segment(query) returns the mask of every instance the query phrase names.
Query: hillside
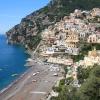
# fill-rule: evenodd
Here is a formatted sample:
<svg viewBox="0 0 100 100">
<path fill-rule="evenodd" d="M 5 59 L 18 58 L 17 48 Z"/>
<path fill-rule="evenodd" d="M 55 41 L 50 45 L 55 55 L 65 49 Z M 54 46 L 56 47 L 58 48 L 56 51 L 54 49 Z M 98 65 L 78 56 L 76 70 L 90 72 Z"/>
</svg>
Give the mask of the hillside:
<svg viewBox="0 0 100 100">
<path fill-rule="evenodd" d="M 66 15 L 67 15 L 72 12 L 76 9 L 89 10 L 96 7 L 100 7 L 100 0 L 51 0 L 51 2 L 46 6 L 30 14 L 21 20 L 20 24 L 16 25 L 10 30 L 6 33 L 8 38 L 8 42 L 11 43 L 19 43 L 23 45 L 27 45 L 25 46 L 31 48 L 32 50 L 34 46 L 38 46 L 37 45 L 41 39 L 41 31 L 48 27 L 48 26 L 53 25 L 58 21 L 62 20 L 60 19 L 62 18 Z"/>
</svg>

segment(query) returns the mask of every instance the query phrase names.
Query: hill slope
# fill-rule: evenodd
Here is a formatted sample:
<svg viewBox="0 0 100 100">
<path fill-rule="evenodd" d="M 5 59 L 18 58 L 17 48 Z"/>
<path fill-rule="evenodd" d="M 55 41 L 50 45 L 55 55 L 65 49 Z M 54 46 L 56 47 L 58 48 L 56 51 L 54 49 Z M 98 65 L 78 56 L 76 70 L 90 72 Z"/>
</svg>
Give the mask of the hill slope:
<svg viewBox="0 0 100 100">
<path fill-rule="evenodd" d="M 19 43 L 25 45 L 26 45 L 27 43 L 28 47 L 32 48 L 38 44 L 41 39 L 40 34 L 41 31 L 49 26 L 54 24 L 58 21 L 60 21 L 60 19 L 66 15 L 67 15 L 71 12 L 72 12 L 76 9 L 89 10 L 95 7 L 100 7 L 100 0 L 51 0 L 51 2 L 46 6 L 32 13 L 21 20 L 20 24 L 19 24 L 15 26 L 10 30 L 6 33 L 8 38 L 8 42 L 11 43 Z"/>
</svg>

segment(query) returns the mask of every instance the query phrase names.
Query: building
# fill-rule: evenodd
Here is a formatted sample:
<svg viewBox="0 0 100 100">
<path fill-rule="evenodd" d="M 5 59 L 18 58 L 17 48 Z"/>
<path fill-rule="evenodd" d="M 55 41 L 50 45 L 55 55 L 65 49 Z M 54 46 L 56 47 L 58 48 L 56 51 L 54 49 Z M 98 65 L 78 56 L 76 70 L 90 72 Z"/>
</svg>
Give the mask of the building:
<svg viewBox="0 0 100 100">
<path fill-rule="evenodd" d="M 66 53 L 70 54 L 71 55 L 78 55 L 79 53 L 79 48 L 73 48 L 75 47 L 71 48 L 73 47 L 70 48 L 70 47 L 66 49 L 65 52 Z"/>
<path fill-rule="evenodd" d="M 42 51 L 40 55 L 44 56 L 48 56 L 53 55 L 55 51 L 53 50 L 56 48 L 52 47 L 44 47 L 46 48 L 42 49 Z"/>
<path fill-rule="evenodd" d="M 77 33 L 73 32 L 69 32 L 66 39 L 66 43 L 75 43 L 79 42 L 79 38 Z"/>
<path fill-rule="evenodd" d="M 87 40 L 88 43 L 100 43 L 100 34 L 92 34 L 91 36 L 90 34 Z"/>
<path fill-rule="evenodd" d="M 65 65 L 72 65 L 73 64 L 73 60 L 71 59 L 58 58 L 50 57 L 47 61 L 47 62 L 52 63 Z"/>
<path fill-rule="evenodd" d="M 67 37 L 65 41 L 66 41 L 65 47 L 66 47 L 65 53 L 68 53 L 72 55 L 78 55 L 79 51 L 78 42 L 79 42 L 79 38 L 78 34 L 71 32 L 70 32 Z"/>
<path fill-rule="evenodd" d="M 94 8 L 91 12 L 91 14 L 93 17 L 98 16 L 100 16 L 100 8 Z"/>
<path fill-rule="evenodd" d="M 83 68 L 87 68 L 89 66 L 93 66 L 95 64 L 100 64 L 100 51 L 98 51 L 94 48 L 93 50 L 88 52 L 88 55 L 84 57 L 84 60 L 81 60 L 79 63 L 79 67 L 81 65 L 85 67 Z"/>
</svg>

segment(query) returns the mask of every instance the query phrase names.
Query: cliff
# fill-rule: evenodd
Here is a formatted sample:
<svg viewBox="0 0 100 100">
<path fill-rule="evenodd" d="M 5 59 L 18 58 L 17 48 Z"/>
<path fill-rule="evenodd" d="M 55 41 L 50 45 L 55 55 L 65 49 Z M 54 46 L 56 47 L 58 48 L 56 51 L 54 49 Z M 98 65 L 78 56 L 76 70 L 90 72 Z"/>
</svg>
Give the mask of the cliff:
<svg viewBox="0 0 100 100">
<path fill-rule="evenodd" d="M 37 46 L 38 42 L 39 43 L 41 39 L 41 31 L 48 27 L 48 26 L 53 25 L 58 21 L 62 20 L 60 19 L 62 18 L 66 15 L 67 15 L 71 12 L 72 12 L 76 9 L 89 10 L 96 7 L 100 7 L 100 0 L 51 0 L 49 4 L 46 6 L 30 14 L 21 20 L 20 24 L 16 25 L 11 29 L 7 32 L 6 32 L 8 40 L 8 43 L 18 43 L 23 45 L 27 45 L 25 46 L 30 48 L 33 49 L 33 47 Z"/>
</svg>

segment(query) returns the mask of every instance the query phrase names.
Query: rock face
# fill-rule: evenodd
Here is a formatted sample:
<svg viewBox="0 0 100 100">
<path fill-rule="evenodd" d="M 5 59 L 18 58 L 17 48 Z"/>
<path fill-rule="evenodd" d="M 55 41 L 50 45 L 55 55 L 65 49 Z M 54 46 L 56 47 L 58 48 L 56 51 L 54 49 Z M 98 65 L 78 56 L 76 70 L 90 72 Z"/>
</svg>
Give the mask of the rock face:
<svg viewBox="0 0 100 100">
<path fill-rule="evenodd" d="M 51 0 L 49 4 L 43 8 L 32 13 L 21 20 L 20 24 L 19 24 L 15 26 L 6 33 L 7 34 L 8 42 L 9 43 L 20 43 L 20 44 L 28 46 L 29 48 L 33 48 L 35 46 L 40 42 L 41 38 L 41 31 L 48 27 L 48 26 L 53 25 L 58 21 L 62 20 L 60 19 L 62 18 L 66 15 L 67 15 L 71 12 L 72 12 L 76 9 L 84 9 L 88 10 L 93 8 L 96 7 L 100 7 L 100 0 Z"/>
</svg>

